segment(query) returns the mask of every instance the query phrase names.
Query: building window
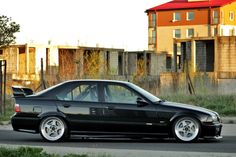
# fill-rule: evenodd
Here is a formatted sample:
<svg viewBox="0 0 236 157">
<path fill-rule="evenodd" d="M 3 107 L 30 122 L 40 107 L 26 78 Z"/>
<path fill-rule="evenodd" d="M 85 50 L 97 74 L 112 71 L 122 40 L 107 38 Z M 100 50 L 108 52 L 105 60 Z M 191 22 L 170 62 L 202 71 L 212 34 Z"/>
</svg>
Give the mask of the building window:
<svg viewBox="0 0 236 157">
<path fill-rule="evenodd" d="M 194 29 L 190 28 L 192 29 L 187 29 L 187 38 L 192 37 L 194 37 Z"/>
<path fill-rule="evenodd" d="M 156 30 L 153 30 L 152 33 L 152 40 L 155 45 L 156 42 Z"/>
<path fill-rule="evenodd" d="M 174 34 L 174 38 L 181 38 L 181 30 L 179 29 L 175 29 L 174 32 L 173 36 Z"/>
<path fill-rule="evenodd" d="M 192 21 L 194 18 L 194 12 L 187 12 L 187 21 Z"/>
<path fill-rule="evenodd" d="M 218 35 L 218 31 L 217 28 L 214 28 L 213 31 L 213 36 L 217 36 Z"/>
<path fill-rule="evenodd" d="M 0 49 L 0 55 L 3 55 L 3 51 L 4 50 Z"/>
<path fill-rule="evenodd" d="M 150 35 L 149 42 L 151 44 L 155 44 L 156 42 L 156 30 L 152 30 Z"/>
<path fill-rule="evenodd" d="M 173 15 L 173 22 L 178 21 L 182 20 L 181 19 L 181 14 L 178 12 L 174 12 Z"/>
<path fill-rule="evenodd" d="M 230 21 L 233 21 L 234 19 L 234 11 L 230 11 L 229 15 Z"/>
<path fill-rule="evenodd" d="M 156 13 L 152 13 L 149 18 L 149 26 L 151 27 L 155 27 L 156 25 Z"/>
<path fill-rule="evenodd" d="M 213 11 L 213 24 L 218 24 L 219 20 L 219 18 L 218 11 Z"/>
<path fill-rule="evenodd" d="M 172 60 L 171 56 L 167 55 L 166 58 L 166 68 L 167 70 L 171 70 L 172 66 Z"/>
<path fill-rule="evenodd" d="M 154 26 L 155 28 L 156 24 L 156 14 L 154 12 L 152 15 L 152 26 Z"/>
</svg>

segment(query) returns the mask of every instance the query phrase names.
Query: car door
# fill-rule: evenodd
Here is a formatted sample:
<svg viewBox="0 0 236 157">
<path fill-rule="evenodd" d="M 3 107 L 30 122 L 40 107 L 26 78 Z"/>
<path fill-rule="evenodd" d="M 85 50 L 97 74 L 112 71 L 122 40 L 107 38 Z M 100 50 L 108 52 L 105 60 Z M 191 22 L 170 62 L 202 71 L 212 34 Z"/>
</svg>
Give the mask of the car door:
<svg viewBox="0 0 236 157">
<path fill-rule="evenodd" d="M 113 132 L 138 132 L 142 133 L 153 132 L 157 132 L 157 128 L 158 124 L 156 108 L 152 104 L 147 102 L 140 94 L 128 87 L 122 84 L 110 83 L 106 84 L 105 83 L 103 87 L 104 95 L 104 106 L 105 104 L 104 116 L 105 122 L 108 127 L 107 130 Z M 138 105 L 137 100 L 141 102 L 143 103 Z"/>
<path fill-rule="evenodd" d="M 100 121 L 103 112 L 103 108 L 102 103 L 99 102 L 99 94 L 98 89 L 99 87 L 98 83 L 94 82 L 75 82 L 77 83 L 70 84 L 59 93 L 57 95 L 57 100 L 58 98 L 57 104 L 59 112 L 62 112 L 66 117 L 69 123 L 70 127 L 71 130 L 78 131 L 97 131 L 99 130 L 103 127 L 101 122 Z"/>
</svg>

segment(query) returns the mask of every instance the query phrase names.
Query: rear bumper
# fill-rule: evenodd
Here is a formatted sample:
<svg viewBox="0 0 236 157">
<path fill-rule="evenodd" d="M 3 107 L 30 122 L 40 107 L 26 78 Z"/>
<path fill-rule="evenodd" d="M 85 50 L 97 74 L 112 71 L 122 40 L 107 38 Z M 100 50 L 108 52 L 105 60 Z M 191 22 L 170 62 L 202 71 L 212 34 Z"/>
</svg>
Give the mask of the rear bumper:
<svg viewBox="0 0 236 157">
<path fill-rule="evenodd" d="M 38 133 L 39 131 L 39 126 L 40 120 L 39 118 L 25 117 L 19 117 L 15 115 L 13 117 L 12 115 L 11 122 L 14 132 L 15 131 L 27 132 Z"/>
<path fill-rule="evenodd" d="M 222 138 L 221 133 L 223 125 L 221 123 L 211 124 L 213 123 L 209 124 L 205 123 L 204 125 L 203 123 L 202 130 L 202 137 L 207 138 L 221 139 Z"/>
</svg>

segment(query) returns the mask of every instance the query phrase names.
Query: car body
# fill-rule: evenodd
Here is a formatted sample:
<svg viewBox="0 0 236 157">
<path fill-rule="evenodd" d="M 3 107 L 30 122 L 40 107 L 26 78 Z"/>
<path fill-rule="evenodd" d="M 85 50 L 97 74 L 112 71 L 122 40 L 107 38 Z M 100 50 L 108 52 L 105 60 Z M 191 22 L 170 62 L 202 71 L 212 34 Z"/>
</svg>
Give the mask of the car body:
<svg viewBox="0 0 236 157">
<path fill-rule="evenodd" d="M 111 80 L 70 80 L 58 84 L 40 92 L 33 94 L 31 89 L 19 87 L 12 87 L 15 100 L 15 113 L 10 120 L 15 131 L 20 131 L 36 133 L 40 133 L 45 140 L 50 141 L 55 141 L 62 140 L 68 137 L 72 134 L 83 135 L 122 135 L 130 137 L 146 137 L 150 138 L 157 137 L 173 137 L 180 141 L 187 142 L 195 141 L 199 138 L 221 138 L 221 134 L 222 124 L 219 115 L 215 112 L 204 108 L 162 100 L 130 82 Z"/>
</svg>

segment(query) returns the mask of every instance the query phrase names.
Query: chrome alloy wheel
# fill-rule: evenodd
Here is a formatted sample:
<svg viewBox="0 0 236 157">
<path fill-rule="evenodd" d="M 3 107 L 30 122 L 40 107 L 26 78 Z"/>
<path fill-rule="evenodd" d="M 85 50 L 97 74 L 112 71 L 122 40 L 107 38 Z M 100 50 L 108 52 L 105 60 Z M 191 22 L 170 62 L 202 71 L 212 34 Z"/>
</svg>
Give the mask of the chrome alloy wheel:
<svg viewBox="0 0 236 157">
<path fill-rule="evenodd" d="M 184 117 L 179 119 L 178 119 L 174 125 L 174 133 L 177 138 L 181 141 L 185 142 L 189 142 L 197 139 L 200 132 L 200 128 L 199 121 L 198 123 L 195 119 L 188 117 Z"/>
<path fill-rule="evenodd" d="M 56 117 L 50 117 L 46 118 L 41 122 L 40 127 L 40 132 L 43 137 L 47 140 L 50 141 L 57 141 L 61 139 L 64 135 L 65 134 L 66 126 L 64 122 L 60 118 Z"/>
</svg>

